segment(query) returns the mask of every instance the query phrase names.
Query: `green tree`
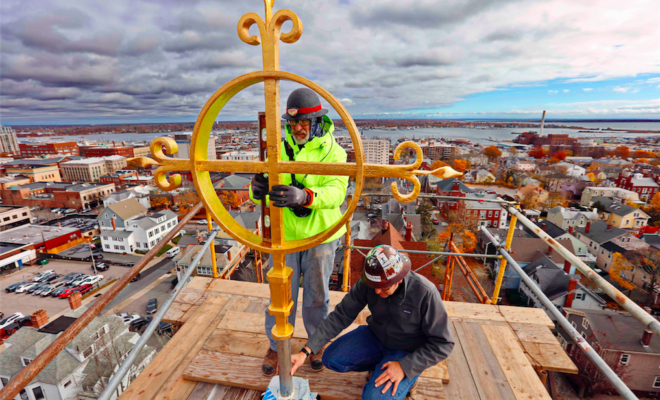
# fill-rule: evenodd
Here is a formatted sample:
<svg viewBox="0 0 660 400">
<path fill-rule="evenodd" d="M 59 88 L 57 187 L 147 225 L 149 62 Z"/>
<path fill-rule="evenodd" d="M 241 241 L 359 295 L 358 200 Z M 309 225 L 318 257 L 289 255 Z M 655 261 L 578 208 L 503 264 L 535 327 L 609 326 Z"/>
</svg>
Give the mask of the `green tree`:
<svg viewBox="0 0 660 400">
<path fill-rule="evenodd" d="M 434 213 L 434 207 L 430 204 L 426 202 L 422 202 L 416 209 L 416 213 L 420 215 L 421 222 L 422 228 L 422 239 L 431 238 L 437 236 L 437 232 L 435 227 L 433 223 Z"/>
<path fill-rule="evenodd" d="M 605 206 L 599 201 L 597 201 L 593 203 L 592 208 L 596 208 L 597 209 L 599 213 L 603 213 L 607 211 Z"/>
</svg>

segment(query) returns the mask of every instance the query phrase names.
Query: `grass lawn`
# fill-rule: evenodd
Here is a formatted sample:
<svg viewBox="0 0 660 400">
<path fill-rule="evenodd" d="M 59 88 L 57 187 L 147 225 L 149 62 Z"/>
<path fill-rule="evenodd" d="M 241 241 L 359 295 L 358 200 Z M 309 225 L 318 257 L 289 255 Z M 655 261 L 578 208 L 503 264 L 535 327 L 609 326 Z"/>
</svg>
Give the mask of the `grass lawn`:
<svg viewBox="0 0 660 400">
<path fill-rule="evenodd" d="M 160 256 L 166 252 L 168 250 L 172 248 L 172 246 L 168 244 L 167 244 L 158 252 L 156 256 Z"/>
<path fill-rule="evenodd" d="M 173 243 L 178 244 L 178 243 L 181 239 L 183 235 L 180 235 L 178 236 L 173 239 L 172 240 Z"/>
</svg>

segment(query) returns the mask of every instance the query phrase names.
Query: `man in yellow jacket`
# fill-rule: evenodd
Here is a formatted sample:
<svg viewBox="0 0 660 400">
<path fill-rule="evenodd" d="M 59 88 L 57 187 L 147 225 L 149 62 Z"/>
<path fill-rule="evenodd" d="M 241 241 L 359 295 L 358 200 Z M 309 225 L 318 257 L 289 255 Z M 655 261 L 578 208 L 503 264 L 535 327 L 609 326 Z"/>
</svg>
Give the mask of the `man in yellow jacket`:
<svg viewBox="0 0 660 400">
<path fill-rule="evenodd" d="M 346 197 L 348 177 L 298 174 L 281 174 L 281 185 L 276 185 L 269 192 L 267 177 L 257 173 L 251 182 L 250 197 L 259 204 L 264 198 L 274 206 L 283 208 L 283 220 L 286 241 L 308 238 L 326 230 L 336 223 L 341 217 L 340 207 Z M 286 138 L 282 143 L 281 158 L 286 161 L 326 162 L 347 162 L 346 152 L 336 141 L 333 135 L 334 125 L 321 105 L 319 95 L 307 88 L 293 90 L 287 101 L 287 111 L 282 117 L 288 121 L 285 126 Z M 303 275 L 303 322 L 310 338 L 329 313 L 329 282 L 333 267 L 335 254 L 342 236 L 347 229 L 343 227 L 323 243 L 307 250 L 286 255 L 286 265 L 293 269 L 291 293 L 293 306 L 288 322 L 295 326 L 300 275 Z M 262 371 L 265 376 L 275 376 L 278 362 L 276 341 L 272 337 L 272 330 L 276 319 L 266 311 L 265 329 L 270 341 L 270 347 L 264 359 Z M 313 370 L 320 371 L 324 368 L 322 361 L 323 349 L 310 356 L 310 363 Z"/>
</svg>

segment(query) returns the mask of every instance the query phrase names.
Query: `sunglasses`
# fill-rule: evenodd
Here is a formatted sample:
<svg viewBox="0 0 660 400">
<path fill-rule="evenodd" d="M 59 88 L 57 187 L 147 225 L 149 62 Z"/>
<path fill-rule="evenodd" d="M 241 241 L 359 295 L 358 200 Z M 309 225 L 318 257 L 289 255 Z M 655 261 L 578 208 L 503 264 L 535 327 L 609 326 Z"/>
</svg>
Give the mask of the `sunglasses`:
<svg viewBox="0 0 660 400">
<path fill-rule="evenodd" d="M 294 127 L 299 124 L 299 125 L 304 126 L 308 126 L 311 124 L 311 120 L 307 119 L 303 120 L 291 121 L 291 126 Z"/>
</svg>

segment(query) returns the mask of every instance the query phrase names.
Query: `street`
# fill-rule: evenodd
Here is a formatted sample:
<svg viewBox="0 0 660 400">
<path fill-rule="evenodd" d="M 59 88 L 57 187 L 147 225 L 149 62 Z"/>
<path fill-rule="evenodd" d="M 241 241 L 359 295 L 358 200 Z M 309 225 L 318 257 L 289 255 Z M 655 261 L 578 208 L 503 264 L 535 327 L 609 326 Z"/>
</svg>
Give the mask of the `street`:
<svg viewBox="0 0 660 400">
<path fill-rule="evenodd" d="M 140 279 L 138 281 L 129 283 L 106 307 L 102 312 L 106 312 L 115 306 L 133 295 L 149 285 L 163 275 L 174 269 L 174 262 L 170 259 L 166 258 L 147 269 L 142 271 Z M 130 304 L 143 302 L 145 305 L 148 300 L 147 296 L 142 296 L 145 298 L 141 298 Z M 167 279 L 166 282 L 171 292 L 171 279 Z M 142 314 L 144 314 L 144 306 L 142 309 Z M 159 299 L 159 304 L 162 304 L 161 299 Z M 173 275 L 174 278 L 177 275 Z"/>
</svg>

